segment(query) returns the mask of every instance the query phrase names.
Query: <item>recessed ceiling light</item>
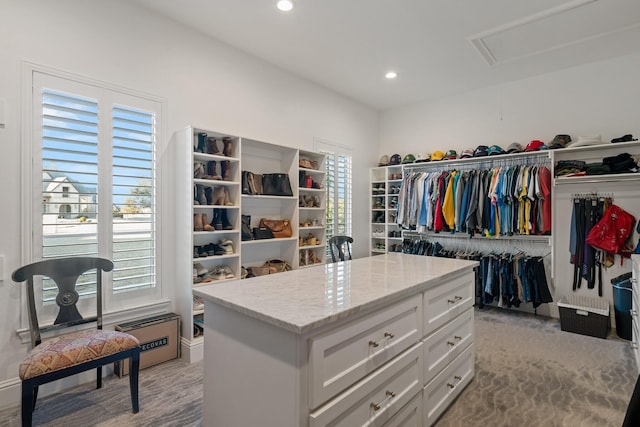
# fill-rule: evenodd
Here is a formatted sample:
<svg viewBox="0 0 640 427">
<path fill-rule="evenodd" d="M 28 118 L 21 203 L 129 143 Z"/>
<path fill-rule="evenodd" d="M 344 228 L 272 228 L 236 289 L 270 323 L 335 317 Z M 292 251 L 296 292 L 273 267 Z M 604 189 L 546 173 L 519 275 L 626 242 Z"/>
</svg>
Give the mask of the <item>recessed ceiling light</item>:
<svg viewBox="0 0 640 427">
<path fill-rule="evenodd" d="M 397 77 L 397 73 L 394 71 L 390 71 L 385 74 L 385 78 L 390 79 L 395 79 Z"/>
<path fill-rule="evenodd" d="M 294 5 L 294 4 L 293 0 L 278 0 L 277 5 L 278 9 L 282 11 L 289 11 L 293 9 Z"/>
</svg>

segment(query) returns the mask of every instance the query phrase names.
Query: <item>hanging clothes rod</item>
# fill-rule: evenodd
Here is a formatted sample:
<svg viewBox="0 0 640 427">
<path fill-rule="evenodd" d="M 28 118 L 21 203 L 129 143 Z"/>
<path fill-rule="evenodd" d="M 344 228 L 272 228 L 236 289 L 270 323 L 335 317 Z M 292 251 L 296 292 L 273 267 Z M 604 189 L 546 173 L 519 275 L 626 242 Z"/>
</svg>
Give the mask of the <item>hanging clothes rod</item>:
<svg viewBox="0 0 640 427">
<path fill-rule="evenodd" d="M 445 160 L 422 163 L 404 165 L 404 169 L 415 172 L 461 169 L 489 169 L 495 167 L 505 166 L 526 165 L 541 164 L 550 165 L 551 161 L 551 156 L 549 152 L 545 151 L 539 151 L 535 152 L 529 152 L 470 158 L 451 160 Z"/>
<path fill-rule="evenodd" d="M 430 232 L 423 233 L 412 230 L 403 230 L 403 237 L 406 236 L 412 238 L 430 238 L 437 239 L 442 237 L 447 238 L 454 238 L 462 240 L 480 240 L 493 242 L 498 241 L 506 242 L 521 241 L 536 243 L 549 243 L 551 236 L 549 235 L 515 235 L 485 236 L 478 233 L 472 236 L 464 232 L 458 232 L 454 233 L 446 232 L 438 232 L 440 233 Z"/>
</svg>

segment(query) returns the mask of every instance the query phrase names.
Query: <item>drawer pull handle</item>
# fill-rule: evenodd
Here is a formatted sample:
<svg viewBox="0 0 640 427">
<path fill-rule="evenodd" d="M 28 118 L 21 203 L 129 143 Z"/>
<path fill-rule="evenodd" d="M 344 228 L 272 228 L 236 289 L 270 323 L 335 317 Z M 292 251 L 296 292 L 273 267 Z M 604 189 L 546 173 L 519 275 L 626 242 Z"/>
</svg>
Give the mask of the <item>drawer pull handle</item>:
<svg viewBox="0 0 640 427">
<path fill-rule="evenodd" d="M 459 296 L 454 296 L 454 299 L 459 301 L 460 300 L 464 299 L 463 298 Z"/>
<path fill-rule="evenodd" d="M 638 311 L 633 309 L 632 310 L 631 308 L 630 313 L 632 316 L 636 316 L 638 315 Z"/>
<path fill-rule="evenodd" d="M 455 377 L 454 375 L 454 379 L 458 380 L 459 381 L 463 380 L 462 379 L 462 377 L 456 375 Z"/>
<path fill-rule="evenodd" d="M 372 402 L 370 405 L 371 409 L 372 407 L 375 412 L 381 408 L 381 404 L 385 401 L 389 399 L 394 398 L 396 395 L 396 393 L 392 391 L 388 390 L 386 390 L 385 393 L 387 397 L 381 402 L 380 403 L 376 403 Z"/>
<path fill-rule="evenodd" d="M 462 337 L 460 336 L 456 336 L 458 335 L 454 336 L 454 339 L 458 340 L 462 340 Z"/>
<path fill-rule="evenodd" d="M 390 339 L 394 338 L 395 335 L 394 334 L 389 332 L 385 332 L 384 335 L 385 337 Z"/>
<path fill-rule="evenodd" d="M 379 346 L 379 343 L 375 341 L 371 340 L 369 342 L 369 346 L 374 347 L 374 348 Z"/>
<path fill-rule="evenodd" d="M 455 304 L 456 301 L 449 299 L 446 301 L 450 304 Z"/>
<path fill-rule="evenodd" d="M 456 386 L 455 385 L 450 383 L 447 383 L 447 386 L 452 389 Z"/>
<path fill-rule="evenodd" d="M 638 343 L 636 342 L 631 342 L 631 345 L 632 349 L 637 349 L 638 347 Z"/>
<path fill-rule="evenodd" d="M 455 346 L 455 343 L 450 341 L 447 341 L 447 344 L 450 346 Z"/>
</svg>

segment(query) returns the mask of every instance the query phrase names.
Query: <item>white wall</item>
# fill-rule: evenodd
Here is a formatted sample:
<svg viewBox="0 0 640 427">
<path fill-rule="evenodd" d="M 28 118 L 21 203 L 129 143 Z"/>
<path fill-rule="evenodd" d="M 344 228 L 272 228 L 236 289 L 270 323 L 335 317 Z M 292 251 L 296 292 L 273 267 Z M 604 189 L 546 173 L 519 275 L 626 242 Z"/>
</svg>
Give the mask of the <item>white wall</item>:
<svg viewBox="0 0 640 427">
<path fill-rule="evenodd" d="M 430 153 L 435 150 L 455 149 L 458 153 L 465 148 L 474 148 L 481 144 L 488 145 L 497 144 L 505 148 L 514 140 L 524 145 L 535 138 L 548 142 L 557 134 L 570 134 L 574 139 L 581 135 L 600 134 L 605 142 L 628 133 L 640 138 L 640 84 L 637 71 L 640 67 L 640 54 L 627 56 L 445 98 L 382 113 L 380 127 L 380 154 Z M 558 316 L 555 305 L 562 296 L 572 295 L 573 266 L 569 264 L 568 247 L 572 193 L 608 192 L 613 194 L 615 203 L 640 218 L 640 202 L 636 181 L 622 185 L 614 183 L 554 187 L 554 212 L 553 239 L 555 243 L 552 291 L 554 303 L 547 307 L 541 305 L 540 312 Z M 630 270 L 629 260 L 621 266 L 617 256 L 616 266 L 605 272 L 603 284 L 604 298 L 612 304 L 613 295 L 609 279 Z M 584 283 L 579 295 L 598 298 L 596 291 L 587 289 Z M 637 243 L 638 235 L 633 234 L 633 243 Z"/>
<path fill-rule="evenodd" d="M 640 63 L 640 54 L 628 56 L 470 92 L 442 99 L 384 112 L 381 117 L 380 128 L 380 155 L 398 152 L 402 154 L 454 149 L 459 152 L 465 148 L 474 148 L 481 144 L 488 145 L 497 144 L 505 148 L 512 142 L 517 141 L 524 145 L 535 138 L 548 142 L 557 134 L 565 133 L 573 136 L 599 134 L 607 141 L 627 133 L 640 137 L 640 126 L 638 102 L 640 98 L 640 85 L 637 74 Z"/>
<path fill-rule="evenodd" d="M 159 153 L 164 166 L 171 163 L 169 140 L 173 131 L 193 125 L 283 145 L 312 150 L 314 137 L 353 147 L 356 156 L 354 160 L 354 218 L 368 218 L 368 168 L 377 161 L 378 115 L 375 111 L 187 29 L 123 0 L 97 1 L 69 0 L 0 0 L 0 98 L 5 104 L 5 126 L 0 128 L 0 193 L 4 199 L 0 226 L 0 254 L 5 256 L 5 273 L 0 287 L 0 407 L 18 403 L 17 366 L 27 350 L 14 333 L 19 327 L 20 308 L 19 287 L 10 280 L 10 273 L 21 264 L 21 197 L 19 189 L 22 176 L 21 165 L 21 132 L 21 63 L 26 61 L 164 97 L 169 105 L 164 136 Z M 366 221 L 355 220 L 353 233 L 356 240 L 354 255 L 363 256 L 368 253 L 368 229 Z M 170 231 L 173 211 L 163 211 L 163 260 L 172 260 Z M 167 186 L 162 195 L 171 197 L 173 187 Z M 167 185 L 173 183 L 173 177 L 164 170 Z M 162 278 L 169 287 L 173 281 L 171 275 Z M 171 265 L 163 265 L 164 273 L 173 271 Z"/>
</svg>

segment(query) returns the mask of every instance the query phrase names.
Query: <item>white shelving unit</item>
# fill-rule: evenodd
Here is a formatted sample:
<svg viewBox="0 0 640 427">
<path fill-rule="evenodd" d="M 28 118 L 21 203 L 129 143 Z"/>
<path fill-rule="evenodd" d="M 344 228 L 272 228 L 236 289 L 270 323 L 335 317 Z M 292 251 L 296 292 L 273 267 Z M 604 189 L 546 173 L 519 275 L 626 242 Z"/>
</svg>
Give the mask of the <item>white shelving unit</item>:
<svg viewBox="0 0 640 427">
<path fill-rule="evenodd" d="M 325 158 L 323 154 L 305 151 L 217 132 L 206 128 L 190 126 L 175 133 L 174 137 L 177 173 L 176 188 L 176 249 L 178 254 L 175 290 L 176 312 L 181 315 L 182 324 L 181 341 L 182 357 L 192 363 L 203 358 L 204 338 L 198 326 L 203 323 L 204 309 L 193 296 L 192 290 L 206 283 L 218 283 L 242 278 L 242 267 L 261 266 L 267 261 L 275 259 L 286 260 L 293 268 L 310 267 L 309 260 L 324 264 L 325 243 Z M 242 194 L 241 181 L 243 169 L 257 174 L 274 173 L 285 173 L 289 175 L 293 196 L 250 195 Z M 291 220 L 292 237 L 241 241 L 241 215 L 251 215 L 251 227 L 257 227 L 261 218 Z M 215 138 L 218 149 L 215 154 L 207 152 L 207 147 L 198 142 L 201 134 L 208 138 Z M 319 188 L 304 188 L 299 181 L 300 171 L 312 178 Z M 232 253 L 215 254 L 216 246 L 223 243 L 233 248 Z M 312 160 L 318 169 L 299 167 L 299 159 Z M 299 206 L 299 200 L 310 197 L 314 207 Z M 309 246 L 309 232 L 315 236 L 314 244 Z M 196 227 L 206 217 L 206 226 Z M 223 139 L 228 142 L 225 156 Z M 227 174 L 222 174 L 222 161 Z"/>
<path fill-rule="evenodd" d="M 391 165 L 393 166 L 376 167 L 370 169 L 370 204 L 371 208 L 370 213 L 370 222 L 371 226 L 370 237 L 370 253 L 373 255 L 393 251 L 397 244 L 402 243 L 401 230 L 395 221 L 397 208 L 398 195 L 402 182 L 402 165 Z"/>
</svg>

